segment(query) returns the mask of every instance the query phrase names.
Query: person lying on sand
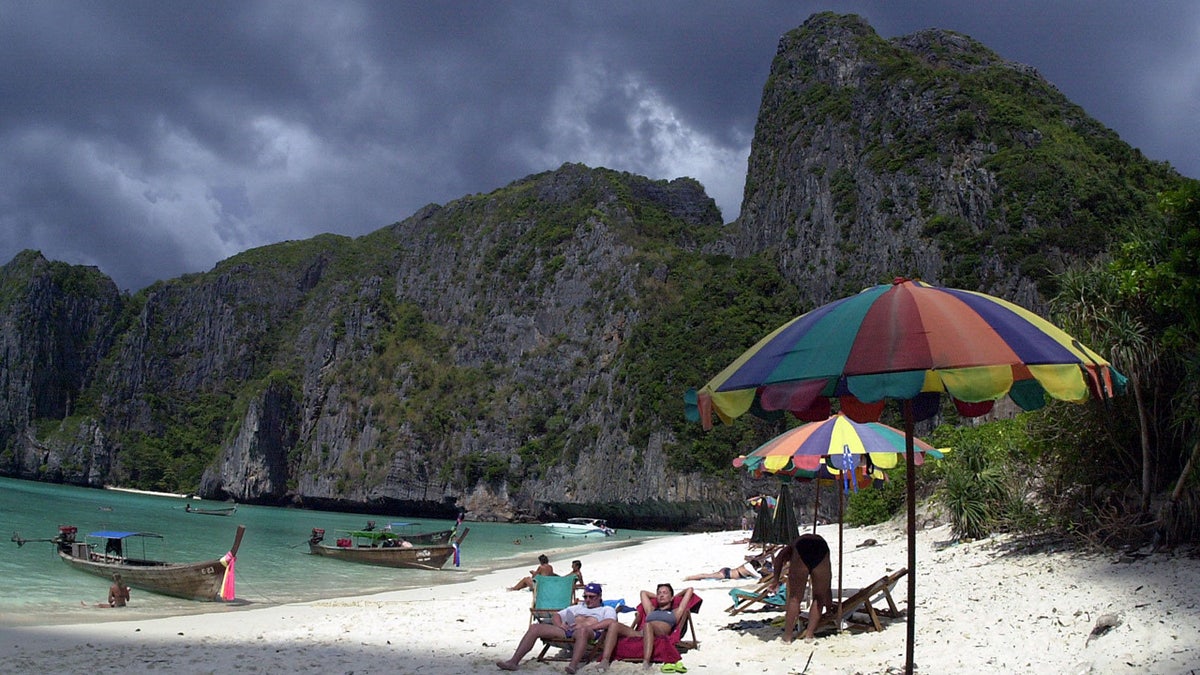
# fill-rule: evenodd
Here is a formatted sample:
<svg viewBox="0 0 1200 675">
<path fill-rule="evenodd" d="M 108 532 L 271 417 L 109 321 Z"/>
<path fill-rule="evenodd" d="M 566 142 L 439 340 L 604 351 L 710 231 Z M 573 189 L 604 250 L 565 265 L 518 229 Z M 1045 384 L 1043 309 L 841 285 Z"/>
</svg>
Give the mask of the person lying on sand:
<svg viewBox="0 0 1200 675">
<path fill-rule="evenodd" d="M 684 581 L 689 581 L 713 579 L 721 580 L 730 579 L 755 579 L 773 572 L 772 564 L 768 557 L 761 556 L 746 556 L 746 562 L 736 568 L 724 567 L 713 572 L 697 574 L 685 577 Z"/>
<path fill-rule="evenodd" d="M 511 671 L 518 670 L 520 660 L 531 650 L 539 638 L 574 638 L 572 657 L 566 669 L 566 673 L 573 674 L 578 670 L 589 640 L 601 638 L 606 630 L 618 623 L 615 608 L 602 604 L 602 587 L 596 583 L 588 583 L 584 589 L 584 601 L 552 614 L 552 623 L 531 623 L 510 659 L 495 663 L 500 670 Z"/>
</svg>

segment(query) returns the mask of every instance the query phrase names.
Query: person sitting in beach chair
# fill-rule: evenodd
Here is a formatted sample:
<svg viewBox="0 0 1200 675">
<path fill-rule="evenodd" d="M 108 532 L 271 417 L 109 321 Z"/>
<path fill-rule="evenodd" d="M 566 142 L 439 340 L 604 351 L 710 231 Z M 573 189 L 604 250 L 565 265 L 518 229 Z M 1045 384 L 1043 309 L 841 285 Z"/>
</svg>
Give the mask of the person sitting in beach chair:
<svg viewBox="0 0 1200 675">
<path fill-rule="evenodd" d="M 773 572 L 772 561 L 765 555 L 745 556 L 746 562 L 736 568 L 724 567 L 713 572 L 697 574 L 685 577 L 685 581 L 705 580 L 712 579 L 720 580 L 755 579 L 769 575 Z"/>
<path fill-rule="evenodd" d="M 774 593 L 782 582 L 779 571 L 787 568 L 787 595 L 784 631 L 784 643 L 792 642 L 801 604 L 808 581 L 812 580 L 812 598 L 807 626 L 803 638 L 806 642 L 815 639 L 815 631 L 820 623 L 823 609 L 834 610 L 831 585 L 832 577 L 829 545 L 821 536 L 814 534 L 804 534 L 789 545 L 780 550 L 774 561 L 775 572 L 768 591 Z"/>
<path fill-rule="evenodd" d="M 584 598 L 582 603 L 568 607 L 553 614 L 551 623 L 534 622 L 530 624 L 510 659 L 495 663 L 500 670 L 513 671 L 518 669 L 520 661 L 533 647 L 537 640 L 544 638 L 558 640 L 573 639 L 572 659 L 566 669 L 567 674 L 575 674 L 587 650 L 589 641 L 600 640 L 605 631 L 618 624 L 615 608 L 603 604 L 601 585 L 596 583 L 588 583 L 584 589 Z"/>
<path fill-rule="evenodd" d="M 657 662 L 675 663 L 679 661 L 679 650 L 695 649 L 698 644 L 695 638 L 695 629 L 691 627 L 691 615 L 700 609 L 701 599 L 689 587 L 677 596 L 670 584 L 659 584 L 653 592 L 641 591 L 642 601 L 637 610 L 637 618 L 631 627 L 618 623 L 605 634 L 604 652 L 601 652 L 599 670 L 607 670 L 612 661 L 634 661 L 641 658 L 643 667 L 649 668 L 650 663 Z M 685 641 L 684 637 L 691 630 L 691 640 Z"/>
</svg>

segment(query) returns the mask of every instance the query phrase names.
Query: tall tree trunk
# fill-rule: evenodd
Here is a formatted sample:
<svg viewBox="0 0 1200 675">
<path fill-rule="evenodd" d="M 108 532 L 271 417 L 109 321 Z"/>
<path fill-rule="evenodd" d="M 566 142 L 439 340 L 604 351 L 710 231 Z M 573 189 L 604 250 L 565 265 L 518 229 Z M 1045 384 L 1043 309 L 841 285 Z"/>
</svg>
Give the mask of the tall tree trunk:
<svg viewBox="0 0 1200 675">
<path fill-rule="evenodd" d="M 1150 424 L 1138 375 L 1135 369 L 1130 376 L 1130 383 L 1132 387 L 1135 399 L 1138 416 L 1142 471 L 1141 488 L 1141 510 L 1143 514 L 1148 514 L 1150 510 L 1153 491 L 1151 447 L 1149 429 Z"/>
</svg>

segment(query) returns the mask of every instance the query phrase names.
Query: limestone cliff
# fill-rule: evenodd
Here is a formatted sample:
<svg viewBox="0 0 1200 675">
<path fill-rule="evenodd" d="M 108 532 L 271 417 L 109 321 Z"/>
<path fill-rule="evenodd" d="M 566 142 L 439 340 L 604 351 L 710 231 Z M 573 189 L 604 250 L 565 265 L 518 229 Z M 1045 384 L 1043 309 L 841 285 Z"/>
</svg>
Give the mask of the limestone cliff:
<svg viewBox="0 0 1200 675">
<path fill-rule="evenodd" d="M 464 509 L 474 518 L 506 520 L 585 511 L 629 525 L 681 525 L 701 519 L 732 521 L 741 510 L 746 481 L 729 470 L 729 461 L 781 429 L 781 423 L 752 420 L 707 434 L 684 422 L 681 398 L 780 322 L 814 305 L 901 275 L 989 292 L 1040 309 L 1059 269 L 1102 251 L 1126 222 L 1153 218 L 1150 195 L 1178 177 L 1167 166 L 1149 162 L 1066 100 L 1029 67 L 1006 62 L 967 37 L 937 30 L 885 41 L 858 17 L 819 14 L 782 38 L 764 90 L 740 217 L 726 226 L 704 188 L 690 178 L 664 181 L 570 164 L 486 193 L 426 207 L 404 220 L 357 239 L 327 235 L 248 250 L 203 273 L 160 282 L 132 296 L 122 296 L 99 270 L 48 262 L 37 252 L 24 252 L 0 270 L 0 474 L 96 486 L 113 483 L 261 503 L 446 515 Z"/>
</svg>

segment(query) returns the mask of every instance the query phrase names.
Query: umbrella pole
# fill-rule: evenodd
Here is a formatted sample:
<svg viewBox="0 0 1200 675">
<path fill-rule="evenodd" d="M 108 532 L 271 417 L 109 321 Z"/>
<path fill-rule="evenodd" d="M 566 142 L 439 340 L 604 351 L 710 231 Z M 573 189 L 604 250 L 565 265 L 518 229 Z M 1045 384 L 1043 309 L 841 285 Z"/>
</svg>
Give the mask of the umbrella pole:
<svg viewBox="0 0 1200 675">
<path fill-rule="evenodd" d="M 843 530 L 844 511 L 843 504 L 843 499 L 844 491 L 837 488 L 839 512 L 838 520 L 839 540 L 838 548 L 839 552 L 838 591 L 837 630 L 839 633 L 842 628 L 843 610 L 842 604 L 843 595 L 843 571 L 844 556 L 843 547 L 844 543 Z"/>
<path fill-rule="evenodd" d="M 821 486 L 819 479 L 814 479 L 815 490 L 814 511 L 814 515 L 812 527 L 812 533 L 816 534 L 818 522 Z"/>
<path fill-rule="evenodd" d="M 914 668 L 916 583 L 916 538 L 915 523 L 916 517 L 915 494 L 914 427 L 912 399 L 904 399 L 903 404 L 906 444 L 906 474 L 908 542 L 908 603 L 906 657 L 905 670 L 906 675 L 912 675 Z"/>
</svg>

